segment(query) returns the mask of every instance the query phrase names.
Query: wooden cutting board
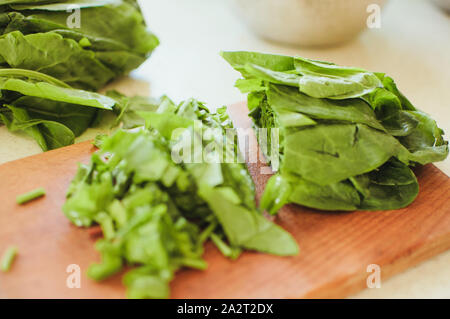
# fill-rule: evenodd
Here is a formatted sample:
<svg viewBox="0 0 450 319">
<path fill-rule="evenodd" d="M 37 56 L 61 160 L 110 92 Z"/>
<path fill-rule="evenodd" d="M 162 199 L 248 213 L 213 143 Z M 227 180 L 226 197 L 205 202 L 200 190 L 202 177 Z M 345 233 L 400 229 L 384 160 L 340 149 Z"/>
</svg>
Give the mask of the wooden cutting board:
<svg viewBox="0 0 450 319">
<path fill-rule="evenodd" d="M 295 257 L 278 257 L 246 251 L 237 261 L 226 260 L 211 244 L 206 244 L 205 257 L 209 264 L 207 271 L 183 270 L 178 273 L 171 286 L 173 298 L 280 298 L 345 297 L 366 287 L 368 265 L 377 263 L 381 268 L 381 281 L 401 271 L 450 248 L 450 179 L 431 164 L 416 170 L 420 185 L 420 194 L 414 203 L 407 208 L 394 211 L 372 212 L 322 212 L 298 206 L 286 206 L 274 220 L 292 234 L 300 244 L 301 254 Z M 91 263 L 100 259 L 94 248 L 95 231 L 78 228 L 70 224 L 61 211 L 67 187 L 77 168 L 77 162 L 87 163 L 94 149 L 90 142 L 86 142 L 1 165 L 0 174 L 0 254 L 10 245 L 18 245 L 19 254 L 10 272 L 0 274 L 0 298 L 123 298 L 125 293 L 120 274 L 99 284 L 86 278 L 85 272 Z M 47 191 L 47 196 L 23 206 L 15 204 L 15 196 L 38 187 L 44 187 Z M 229 109 L 236 127 L 249 128 L 250 124 L 245 104 L 238 104 Z M 68 288 L 66 282 L 68 277 L 67 266 L 77 264 L 81 270 L 81 288 Z M 249 166 L 256 184 L 259 197 L 269 176 L 260 174 L 261 164 Z"/>
</svg>

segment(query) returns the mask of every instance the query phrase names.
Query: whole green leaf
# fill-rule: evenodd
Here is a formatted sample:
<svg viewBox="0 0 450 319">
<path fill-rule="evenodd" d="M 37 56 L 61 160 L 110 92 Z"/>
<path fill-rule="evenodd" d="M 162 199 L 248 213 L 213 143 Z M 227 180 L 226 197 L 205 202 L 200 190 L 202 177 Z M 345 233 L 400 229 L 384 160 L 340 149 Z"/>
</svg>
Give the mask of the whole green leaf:
<svg viewBox="0 0 450 319">
<path fill-rule="evenodd" d="M 286 172 L 292 172 L 320 185 L 325 185 L 335 183 L 347 179 L 352 176 L 358 175 L 372 171 L 394 156 L 404 161 L 408 162 L 409 152 L 393 137 L 362 124 L 331 124 L 329 125 L 319 125 L 292 133 L 285 137 L 284 158 L 281 169 Z"/>
<path fill-rule="evenodd" d="M 12 116 L 10 120 L 5 122 L 5 124 L 11 132 L 22 130 L 24 131 L 36 140 L 43 151 L 45 151 L 62 147 L 67 146 L 74 143 L 75 134 L 69 127 L 58 121 L 46 119 L 36 119 L 32 116 L 33 114 L 24 109 L 9 105 L 5 106 L 12 111 Z"/>
<path fill-rule="evenodd" d="M 315 183 L 301 178 L 297 178 L 290 176 L 290 182 L 292 186 L 292 191 L 289 195 L 288 202 L 324 210 L 351 210 L 349 211 L 360 209 L 360 196 L 355 188 L 351 184 L 346 181 L 321 185 Z"/>
<path fill-rule="evenodd" d="M 361 97 L 372 92 L 377 88 L 382 87 L 382 82 L 376 74 L 357 68 L 341 67 L 331 63 L 311 60 L 299 57 L 292 57 L 258 53 L 256 52 L 222 52 L 221 55 L 238 71 L 247 79 L 258 79 L 272 83 L 297 87 L 303 93 L 316 98 L 326 98 L 339 100 L 344 99 Z"/>
<path fill-rule="evenodd" d="M 419 185 L 414 174 L 408 166 L 396 160 L 390 160 L 379 168 L 364 175 L 354 177 L 350 179 L 354 186 L 362 195 L 361 203 L 358 208 L 368 210 L 391 209 L 398 209 L 409 205 L 417 196 L 419 189 Z"/>
<path fill-rule="evenodd" d="M 433 162 L 444 160 L 447 156 L 449 151 L 448 146 L 448 142 L 443 139 L 443 131 L 439 128 L 434 120 L 426 113 L 419 111 L 406 111 L 418 123 L 411 132 L 410 134 L 399 138 L 400 142 L 412 153 L 411 157 L 411 161 L 413 161 L 423 165 Z"/>
<path fill-rule="evenodd" d="M 288 56 L 269 54 L 254 52 L 240 51 L 230 52 L 222 51 L 221 56 L 234 68 L 240 72 L 245 72 L 246 65 L 254 65 L 270 70 L 277 72 L 284 72 L 291 71 L 295 70 L 294 58 Z"/>
<path fill-rule="evenodd" d="M 49 149 L 46 141 L 37 124 L 33 125 L 22 126 L 23 124 L 31 121 L 30 117 L 26 110 L 10 106 L 4 104 L 3 107 L 11 112 L 0 112 L 0 117 L 4 125 L 6 125 L 9 130 L 15 132 L 13 131 L 23 130 L 27 134 L 36 140 L 39 146 L 45 151 Z"/>
<path fill-rule="evenodd" d="M 68 127 L 76 137 L 80 136 L 93 122 L 97 113 L 97 109 L 78 105 L 32 97 L 24 96 L 14 101 L 14 106 L 26 109 L 31 118 L 36 119 L 58 122 Z"/>
<path fill-rule="evenodd" d="M 42 73 L 48 74 L 59 79 L 72 86 L 96 88 L 98 83 L 107 83 L 116 75 L 98 60 L 94 52 L 83 49 L 78 43 L 71 39 L 66 39 L 62 36 L 53 32 L 32 34 L 24 36 L 20 31 L 15 31 L 7 34 L 0 38 L 0 54 L 10 67 L 22 69 L 37 70 Z"/>
<path fill-rule="evenodd" d="M 299 87 L 300 91 L 312 97 L 320 98 L 339 99 L 337 100 L 360 97 L 371 92 L 377 88 L 382 86 L 381 82 L 375 74 L 361 69 L 337 66 L 337 65 L 325 62 L 314 61 L 299 57 L 296 57 L 294 62 L 296 70 L 302 75 L 300 79 Z"/>
<path fill-rule="evenodd" d="M 269 104 L 275 112 L 279 112 L 283 110 L 300 113 L 308 116 L 314 119 L 329 120 L 335 120 L 345 122 L 364 124 L 379 130 L 384 131 L 384 127 L 380 124 L 370 106 L 360 99 L 355 99 L 340 101 L 314 98 L 306 95 L 293 88 L 285 86 L 274 85 L 270 85 L 267 94 Z"/>
<path fill-rule="evenodd" d="M 8 76 L 7 72 L 0 72 L 0 90 L 4 90 L 17 92 L 23 95 L 46 99 L 54 101 L 59 101 L 74 104 L 93 107 L 103 109 L 111 110 L 116 103 L 113 99 L 104 96 L 97 93 L 80 90 L 61 87 L 45 82 L 34 82 L 23 80 L 19 78 L 11 78 L 6 76 Z"/>
<path fill-rule="evenodd" d="M 254 77 L 258 79 L 272 83 L 286 85 L 290 86 L 299 87 L 299 83 L 302 78 L 300 75 L 288 72 L 273 71 L 253 64 L 248 64 L 245 66 L 245 70 L 244 74 L 253 78 Z"/>
<path fill-rule="evenodd" d="M 0 115 L 1 120 L 7 127 L 11 131 L 23 130 L 37 141 L 41 149 L 45 151 L 73 144 L 75 137 L 80 135 L 92 124 L 96 117 L 98 109 L 111 111 L 116 101 L 108 97 L 95 93 L 70 88 L 65 84 L 47 75 L 33 71 L 21 69 L 0 69 L 0 92 L 5 100 L 0 102 L 2 111 Z"/>
</svg>

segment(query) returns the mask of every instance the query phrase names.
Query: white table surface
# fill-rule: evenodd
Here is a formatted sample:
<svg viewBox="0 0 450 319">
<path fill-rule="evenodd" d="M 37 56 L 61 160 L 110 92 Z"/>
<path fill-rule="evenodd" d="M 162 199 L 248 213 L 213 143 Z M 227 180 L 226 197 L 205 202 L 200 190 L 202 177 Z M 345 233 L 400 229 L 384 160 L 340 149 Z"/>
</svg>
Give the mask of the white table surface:
<svg viewBox="0 0 450 319">
<path fill-rule="evenodd" d="M 131 78 L 125 78 L 110 86 L 131 95 L 137 94 L 158 96 L 166 94 L 176 101 L 193 97 L 208 103 L 211 108 L 240 101 L 246 98 L 232 85 L 239 76 L 218 54 L 221 50 L 251 50 L 292 55 L 299 55 L 315 59 L 332 61 L 338 64 L 356 66 L 389 74 L 396 80 L 400 88 L 416 106 L 432 115 L 446 132 L 450 132 L 450 16 L 439 10 L 426 0 L 390 0 L 383 12 L 381 29 L 373 29 L 364 33 L 352 42 L 337 47 L 325 49 L 309 49 L 289 47 L 263 41 L 252 35 L 230 10 L 227 0 L 142 0 L 141 3 L 150 28 L 160 37 L 161 44 L 149 61 L 133 73 Z M 384 281 L 381 269 L 382 286 L 378 289 L 367 289 L 352 297 L 359 298 L 450 298 L 450 251 Z M 4 127 L 0 127 L 0 163 L 39 153 L 40 150 L 33 140 L 21 134 L 10 134 Z M 77 140 L 81 141 L 92 138 L 100 131 L 108 131 L 101 128 L 91 129 Z M 450 159 L 436 165 L 450 176 Z"/>
</svg>

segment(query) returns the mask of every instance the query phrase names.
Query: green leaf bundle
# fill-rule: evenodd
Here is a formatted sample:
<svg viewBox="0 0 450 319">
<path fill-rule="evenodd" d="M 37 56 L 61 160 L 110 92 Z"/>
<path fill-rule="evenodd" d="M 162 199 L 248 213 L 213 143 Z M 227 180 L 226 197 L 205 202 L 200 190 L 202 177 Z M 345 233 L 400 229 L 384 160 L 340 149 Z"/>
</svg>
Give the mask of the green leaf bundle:
<svg viewBox="0 0 450 319">
<path fill-rule="evenodd" d="M 279 130 L 279 153 L 271 155 L 271 148 L 265 148 L 267 157 L 273 159 L 275 155 L 281 164 L 279 171 L 269 181 L 261 201 L 261 207 L 275 214 L 285 203 L 293 203 L 324 210 L 374 210 L 395 209 L 407 206 L 416 198 L 419 189 L 416 178 L 410 167 L 443 160 L 448 156 L 448 142 L 443 139 L 443 132 L 431 117 L 418 109 L 399 91 L 393 79 L 382 73 L 374 73 L 359 68 L 343 67 L 327 62 L 316 61 L 303 58 L 248 52 L 222 52 L 223 57 L 245 78 L 237 81 L 236 86 L 244 93 L 248 93 L 249 113 L 256 127 Z"/>
<path fill-rule="evenodd" d="M 101 280 L 118 272 L 126 265 L 137 266 L 124 276 L 124 283 L 128 288 L 127 295 L 131 298 L 165 298 L 169 296 L 169 283 L 177 270 L 183 267 L 202 269 L 208 266 L 202 257 L 204 241 L 211 239 L 225 256 L 235 259 L 244 248 L 283 256 L 297 254 L 298 248 L 294 239 L 285 231 L 265 218 L 255 206 L 254 186 L 245 165 L 237 162 L 191 161 L 184 157 L 176 162 L 173 155 L 179 146 L 188 141 L 182 138 L 185 132 L 192 132 L 193 141 L 206 130 L 215 129 L 207 141 L 200 140 L 200 149 L 204 152 L 211 143 L 216 142 L 234 157 L 239 155 L 234 139 L 225 145 L 221 144 L 224 131 L 232 128 L 224 107 L 211 114 L 203 104 L 195 100 L 189 100 L 177 105 L 165 97 L 159 100 L 150 100 L 122 97 L 122 119 L 125 125 L 132 126 L 133 130 L 120 130 L 110 137 L 103 136 L 95 141 L 101 149 L 92 156 L 90 165 L 80 165 L 79 170 L 68 191 L 68 198 L 63 208 L 64 213 L 75 225 L 87 227 L 95 223 L 100 224 L 104 237 L 96 245 L 102 256 L 102 263 L 91 266 L 88 273 L 91 278 Z M 118 93 L 110 93 L 119 99 Z"/>
<path fill-rule="evenodd" d="M 159 43 L 157 37 L 147 30 L 144 19 L 135 0 L 70 0 L 62 1 L 0 0 L 0 68 L 12 68 L 32 70 L 47 74 L 60 80 L 73 87 L 90 90 L 97 90 L 118 76 L 128 73 L 143 63 L 150 55 Z M 80 15 L 72 21 L 71 15 Z"/>
<path fill-rule="evenodd" d="M 84 90 L 96 91 L 112 80 L 135 69 L 147 59 L 158 44 L 158 38 L 148 31 L 136 0 L 68 0 L 64 1 L 18 0 L 0 0 L 0 124 L 5 124 L 10 131 L 23 131 L 34 138 L 44 151 L 72 144 L 74 139 L 95 123 L 98 116 L 103 115 L 98 109 L 112 110 L 116 102 L 110 98 Z M 71 16 L 76 20 L 72 26 Z"/>
<path fill-rule="evenodd" d="M 96 93 L 71 88 L 63 82 L 44 74 L 34 71 L 19 69 L 0 69 L 0 122 L 7 126 L 10 131 L 22 131 L 34 138 L 41 148 L 45 151 L 73 144 L 75 138 L 85 131 L 95 120 L 99 110 L 105 110 L 112 111 L 117 102 L 113 99 Z"/>
</svg>

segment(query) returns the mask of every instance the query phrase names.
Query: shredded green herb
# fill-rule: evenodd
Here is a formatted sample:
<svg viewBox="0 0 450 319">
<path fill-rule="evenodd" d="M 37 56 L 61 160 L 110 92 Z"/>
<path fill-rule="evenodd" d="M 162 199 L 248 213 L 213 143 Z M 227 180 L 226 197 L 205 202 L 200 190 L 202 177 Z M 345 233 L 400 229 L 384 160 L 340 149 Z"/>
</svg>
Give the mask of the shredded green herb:
<svg viewBox="0 0 450 319">
<path fill-rule="evenodd" d="M 164 96 L 159 101 L 120 97 L 114 94 L 127 105 L 120 119 L 123 125 L 135 129 L 129 130 L 120 129 L 110 137 L 100 137 L 99 151 L 93 154 L 90 165 L 81 165 L 68 190 L 68 197 L 63 209 L 66 216 L 77 226 L 88 227 L 94 224 L 100 224 L 104 237 L 95 244 L 102 257 L 101 263 L 92 265 L 88 271 L 88 276 L 95 280 L 102 280 L 119 272 L 127 265 L 137 267 L 124 275 L 124 283 L 127 287 L 127 296 L 131 298 L 167 298 L 170 294 L 169 285 L 177 270 L 185 267 L 202 270 L 208 266 L 202 257 L 204 242 L 210 239 L 226 257 L 237 258 L 243 249 L 252 250 L 284 256 L 298 254 L 298 246 L 290 234 L 264 217 L 256 207 L 254 186 L 245 164 L 201 161 L 191 162 L 184 152 L 178 162 L 174 160 L 173 155 L 179 146 L 190 148 L 191 143 L 211 128 L 215 129 L 206 140 L 198 140 L 201 150 L 205 151 L 214 143 L 238 158 L 238 148 L 233 139 L 223 145 L 225 129 L 234 129 L 223 107 L 213 114 L 201 103 L 195 100 L 188 100 L 177 105 Z M 184 139 L 184 133 L 192 133 L 189 140 Z"/>
</svg>

